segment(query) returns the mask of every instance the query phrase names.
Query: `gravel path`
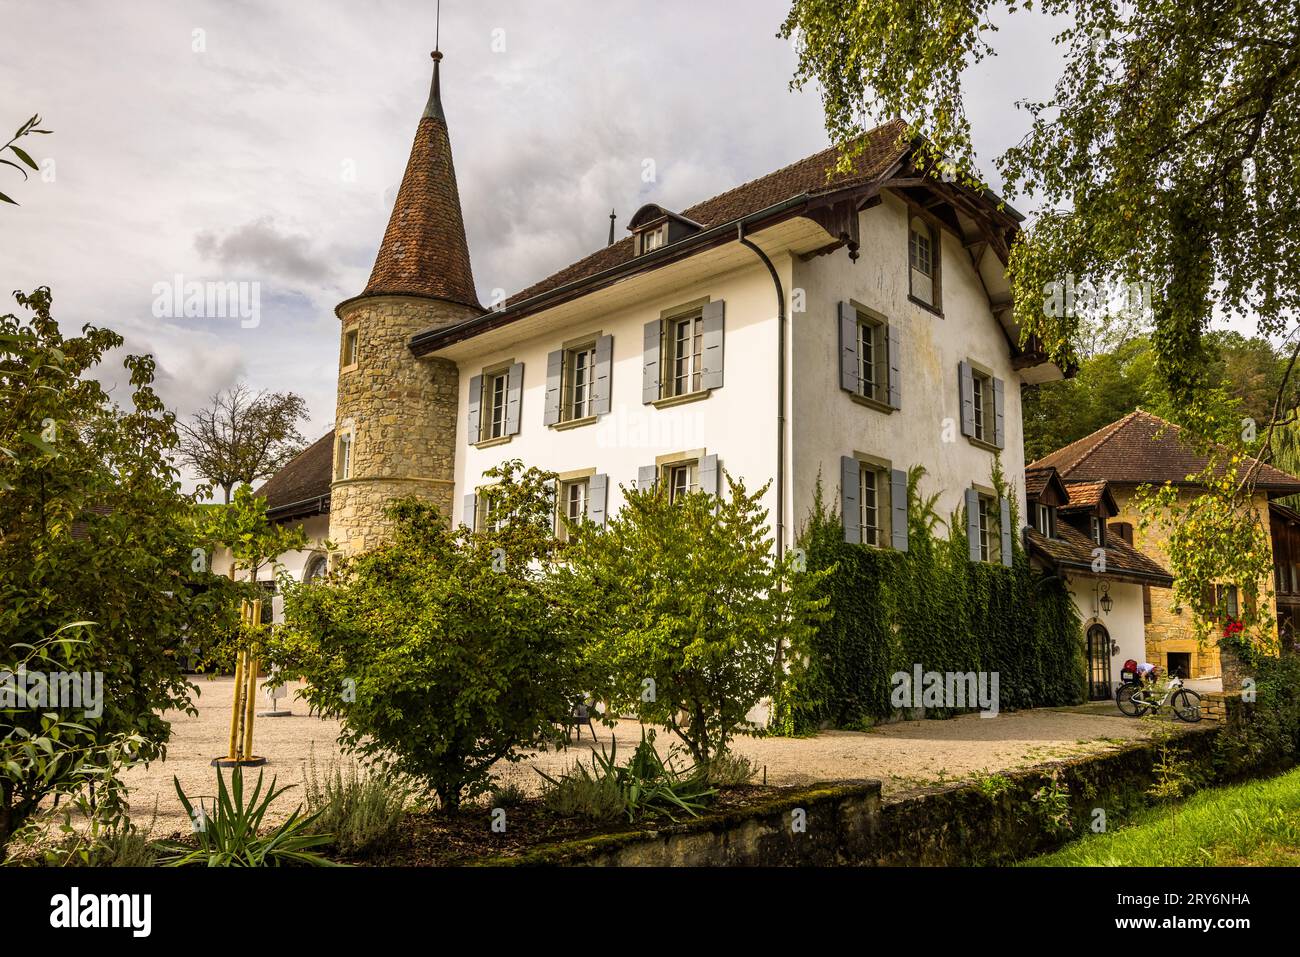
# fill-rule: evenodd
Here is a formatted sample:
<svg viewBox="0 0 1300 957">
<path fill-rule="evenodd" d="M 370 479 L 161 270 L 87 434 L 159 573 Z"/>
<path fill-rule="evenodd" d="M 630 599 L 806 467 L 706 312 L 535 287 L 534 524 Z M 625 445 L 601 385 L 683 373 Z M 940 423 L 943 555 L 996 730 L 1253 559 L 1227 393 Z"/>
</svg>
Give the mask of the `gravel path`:
<svg viewBox="0 0 1300 957">
<path fill-rule="evenodd" d="M 912 721 L 882 726 L 869 732 L 828 731 L 809 738 L 738 738 L 733 749 L 751 758 L 770 785 L 796 785 L 828 780 L 880 778 L 887 796 L 918 787 L 1105 750 L 1148 734 L 1146 723 L 1121 717 L 1116 710 L 1085 706 L 1079 709 L 1048 709 L 1002 714 L 989 719 L 974 714 L 944 721 Z M 233 685 L 231 678 L 196 678 L 198 717 L 172 713 L 173 735 L 167 760 L 126 772 L 134 821 L 148 826 L 157 806 L 154 834 L 163 835 L 188 827 L 171 779 L 174 774 L 190 797 L 215 793 L 215 772 L 208 762 L 226 750 Z M 280 707 L 295 712 L 292 717 L 258 718 L 255 727 L 255 753 L 267 756 L 266 777 L 277 776 L 279 784 L 298 784 L 274 804 L 270 818 L 283 819 L 300 800 L 304 769 L 311 754 L 322 769 L 336 754 L 337 723 L 308 715 L 304 701 L 293 699 L 281 698 Z M 502 767 L 500 776 L 535 794 L 543 783 L 534 766 L 553 774 L 592 754 L 592 743 L 587 731 L 566 751 L 542 753 L 525 762 Z M 628 755 L 640 739 L 640 725 L 622 720 L 614 730 L 596 725 L 600 743 L 606 746 L 615 735 L 620 756 Z M 669 733 L 661 730 L 657 740 L 662 751 L 672 743 Z M 265 710 L 270 703 L 259 699 L 258 710 Z"/>
</svg>

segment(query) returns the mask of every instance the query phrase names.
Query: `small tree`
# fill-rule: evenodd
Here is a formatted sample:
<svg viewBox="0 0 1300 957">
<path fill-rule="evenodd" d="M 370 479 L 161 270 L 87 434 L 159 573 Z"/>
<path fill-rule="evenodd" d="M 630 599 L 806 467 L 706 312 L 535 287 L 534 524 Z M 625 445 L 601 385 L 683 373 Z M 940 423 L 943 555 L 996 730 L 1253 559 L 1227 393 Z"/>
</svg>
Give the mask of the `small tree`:
<svg viewBox="0 0 1300 957">
<path fill-rule="evenodd" d="M 86 326 L 80 336 L 65 339 L 50 312 L 52 298 L 48 288 L 14 296 L 32 315 L 0 317 L 0 674 L 15 693 L 0 699 L 0 858 L 10 837 L 52 796 L 82 793 L 93 784 L 96 808 L 122 808 L 117 770 L 125 763 L 164 756 L 171 725 L 160 716 L 169 709 L 195 714 L 177 652 L 183 642 L 224 627 L 221 586 L 194 557 L 193 497 L 183 495 L 171 459 L 177 444 L 174 419 L 152 390 L 154 363 L 147 355 L 126 358 L 132 390 L 130 409 L 115 407 L 91 370 L 123 339 L 109 330 Z M 74 708 L 46 706 L 19 692 L 18 674 L 62 672 L 89 680 L 95 700 Z"/>
<path fill-rule="evenodd" d="M 190 424 L 180 424 L 182 461 L 192 467 L 201 476 L 222 489 L 228 505 L 236 484 L 250 484 L 273 475 L 304 448 L 305 440 L 298 430 L 298 422 L 308 416 L 304 399 L 293 393 L 253 392 L 241 383 L 213 396 L 210 405 L 193 414 Z"/>
<path fill-rule="evenodd" d="M 253 493 L 250 486 L 242 485 L 234 492 L 233 501 L 225 506 L 205 509 L 200 523 L 202 536 L 211 543 L 229 549 L 232 559 L 230 578 L 236 581 L 241 570 L 247 573 L 247 582 L 256 583 L 261 569 L 286 552 L 305 548 L 308 541 L 302 525 L 287 525 L 274 522 L 268 517 L 266 499 Z"/>
<path fill-rule="evenodd" d="M 311 682 L 305 696 L 320 713 L 340 718 L 343 748 L 427 784 L 447 811 L 456 811 L 463 801 L 491 789 L 496 762 L 521 760 L 527 750 L 558 740 L 557 725 L 565 720 L 582 686 L 575 633 L 558 615 L 544 574 L 556 544 L 551 529 L 553 498 L 549 475 L 511 461 L 485 474 L 500 481 L 485 492 L 497 528 L 475 532 L 454 528 L 431 504 L 409 498 L 388 509 L 395 524 L 391 543 L 349 560 L 327 582 L 293 587 L 286 594 L 286 623 L 270 653 L 286 670 Z"/>
<path fill-rule="evenodd" d="M 776 687 L 779 648 L 801 648 L 817 623 L 826 600 L 812 597 L 820 574 L 800 571 L 801 556 L 793 551 L 777 562 L 761 501 L 767 486 L 752 495 L 728 475 L 728 495 L 692 492 L 670 502 L 666 492 L 625 489 L 625 505 L 603 530 L 587 525 L 577 530 L 566 562 L 557 572 L 571 622 L 591 636 L 590 669 L 598 678 L 596 692 L 610 701 L 616 711 L 665 725 L 684 742 L 695 759 L 703 763 L 719 753 L 742 725 L 748 712 Z"/>
</svg>

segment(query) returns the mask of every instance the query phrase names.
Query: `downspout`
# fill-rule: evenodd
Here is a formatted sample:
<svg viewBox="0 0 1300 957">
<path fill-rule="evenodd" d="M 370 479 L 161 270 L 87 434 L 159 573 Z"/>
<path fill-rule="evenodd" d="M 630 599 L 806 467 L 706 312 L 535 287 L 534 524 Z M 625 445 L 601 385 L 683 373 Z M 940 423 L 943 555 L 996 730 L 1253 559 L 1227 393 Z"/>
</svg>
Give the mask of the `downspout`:
<svg viewBox="0 0 1300 957">
<path fill-rule="evenodd" d="M 755 253 L 767 268 L 774 284 L 778 308 L 778 378 L 776 501 L 776 548 L 778 565 L 783 561 L 785 551 L 784 482 L 786 453 L 785 444 L 785 406 L 786 308 L 783 287 L 778 273 L 770 259 L 761 248 L 746 238 L 744 219 L 738 225 L 737 234 L 738 242 Z M 781 677 L 784 673 L 782 644 L 778 641 L 773 660 L 773 669 L 777 684 L 775 697 L 779 701 Z"/>
<path fill-rule="evenodd" d="M 786 308 L 783 288 L 779 275 L 772 262 L 762 249 L 745 237 L 745 224 L 743 220 L 738 225 L 738 242 L 753 251 L 768 269 L 774 284 L 778 307 L 778 405 L 777 416 L 776 523 L 777 558 L 780 562 L 784 556 L 785 521 L 784 516 L 784 483 L 786 451 L 785 446 L 785 396 L 786 390 L 785 375 L 786 353 Z"/>
</svg>

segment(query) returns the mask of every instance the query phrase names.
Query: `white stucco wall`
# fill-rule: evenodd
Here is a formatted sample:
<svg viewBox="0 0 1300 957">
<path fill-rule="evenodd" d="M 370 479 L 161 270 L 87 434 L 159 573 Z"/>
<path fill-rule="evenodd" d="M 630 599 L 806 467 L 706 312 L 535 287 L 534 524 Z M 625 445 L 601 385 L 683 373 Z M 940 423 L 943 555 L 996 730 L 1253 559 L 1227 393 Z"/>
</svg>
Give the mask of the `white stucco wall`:
<svg viewBox="0 0 1300 957">
<path fill-rule="evenodd" d="M 308 539 L 308 548 L 284 553 L 278 557 L 278 562 L 296 579 L 301 581 L 307 562 L 313 554 L 325 554 L 324 543 L 328 536 L 328 514 L 311 516 L 301 522 Z M 216 551 L 211 558 L 211 569 L 216 575 L 229 576 L 231 564 L 231 555 L 227 549 L 222 548 Z M 260 567 L 258 574 L 258 581 L 273 581 L 277 575 L 277 569 L 270 564 Z M 239 578 L 247 578 L 247 571 L 240 569 Z"/>
<path fill-rule="evenodd" d="M 807 519 L 813 488 L 820 472 L 827 501 L 837 505 L 840 457 L 856 452 L 888 459 L 896 469 L 922 464 L 928 473 L 921 486 L 922 494 L 940 493 L 938 510 L 943 520 L 962 506 L 964 490 L 973 483 L 990 488 L 994 453 L 961 435 L 958 364 L 966 359 L 986 368 L 1005 383 L 1005 446 L 1000 455 L 1004 477 L 1016 487 L 1022 524 L 1026 515 L 1023 488 L 1023 437 L 1019 373 L 1012 369 L 1010 344 L 989 307 L 988 297 L 958 237 L 941 229 L 941 317 L 908 300 L 908 212 L 905 203 L 887 194 L 882 204 L 860 213 L 861 257 L 854 264 L 843 251 L 794 263 L 794 287 L 806 293 L 806 311 L 793 315 L 793 484 L 796 494 L 794 521 L 797 528 Z M 849 299 L 883 314 L 901 333 L 901 409 L 889 412 L 859 404 L 840 388 L 837 304 Z"/>
<path fill-rule="evenodd" d="M 1142 663 L 1145 655 L 1145 628 L 1141 585 L 1111 581 L 1107 586 L 1114 605 L 1109 613 L 1102 612 L 1099 602 L 1098 579 L 1082 575 L 1073 575 L 1066 578 L 1067 585 L 1080 616 L 1083 635 L 1093 623 L 1101 623 L 1109 633 L 1113 642 L 1118 643 L 1118 650 L 1111 655 L 1111 675 L 1112 687 L 1120 683 L 1120 671 L 1125 661 L 1131 658 Z"/>
<path fill-rule="evenodd" d="M 742 477 L 751 491 L 774 479 L 776 470 L 776 367 L 778 350 L 775 293 L 770 275 L 755 257 L 749 266 L 653 294 L 636 303 L 566 327 L 459 360 L 460 389 L 454 522 L 461 521 L 464 497 L 483 484 L 483 472 L 502 461 L 518 458 L 526 464 L 561 473 L 591 468 L 610 477 L 606 514 L 614 515 L 623 503 L 622 486 L 634 486 L 640 466 L 654 465 L 657 456 L 696 450 L 719 456 L 721 466 L 732 475 Z M 725 300 L 724 385 L 704 399 L 664 409 L 642 403 L 644 325 L 668 310 L 704 297 Z M 598 333 L 612 335 L 611 411 L 591 424 L 568 429 L 549 428 L 543 421 L 547 355 L 572 339 Z M 467 406 L 471 379 L 487 367 L 509 360 L 524 363 L 520 432 L 504 444 L 479 449 L 468 443 Z M 776 261 L 785 283 L 789 283 L 790 257 Z M 770 512 L 775 506 L 775 489 L 769 489 L 765 502 Z"/>
</svg>

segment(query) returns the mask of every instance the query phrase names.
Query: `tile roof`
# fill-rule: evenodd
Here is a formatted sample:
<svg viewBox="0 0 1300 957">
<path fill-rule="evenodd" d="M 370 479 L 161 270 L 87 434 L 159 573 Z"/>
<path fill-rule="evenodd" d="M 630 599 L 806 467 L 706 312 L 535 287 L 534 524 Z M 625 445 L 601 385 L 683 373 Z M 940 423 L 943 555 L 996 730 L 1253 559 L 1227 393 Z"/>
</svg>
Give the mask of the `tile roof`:
<svg viewBox="0 0 1300 957">
<path fill-rule="evenodd" d="M 1118 514 L 1114 501 L 1107 492 L 1107 481 L 1066 481 L 1066 487 L 1070 502 L 1061 507 L 1065 510 L 1072 510 L 1085 508 L 1094 509 L 1105 501 L 1112 514 Z"/>
<path fill-rule="evenodd" d="M 361 296 L 400 294 L 443 299 L 481 309 L 475 290 L 447 126 L 440 103 L 437 56 L 429 101 L 419 122 L 408 161 L 369 281 Z"/>
<path fill-rule="evenodd" d="M 1055 536 L 1049 539 L 1034 529 L 1026 527 L 1024 535 L 1028 549 L 1058 568 L 1092 575 L 1093 551 L 1097 546 L 1091 539 L 1064 522 L 1057 524 Z M 1107 535 L 1105 549 L 1106 577 L 1168 587 L 1172 586 L 1173 578 L 1163 567 L 1113 533 Z"/>
<path fill-rule="evenodd" d="M 851 171 L 829 176 L 839 159 L 839 147 L 831 147 L 681 211 L 679 215 L 709 228 L 730 222 L 803 194 L 829 192 L 866 184 L 882 176 L 908 151 L 910 145 L 905 139 L 907 126 L 902 120 L 893 120 L 866 133 L 867 147 L 855 159 Z M 595 275 L 633 259 L 635 254 L 634 237 L 630 236 L 605 247 L 526 288 L 506 300 L 507 307 L 568 284 Z"/>
<path fill-rule="evenodd" d="M 1187 484 L 1187 477 L 1204 470 L 1208 457 L 1193 450 L 1179 439 L 1179 427 L 1142 410 L 1136 410 L 1125 417 L 1030 464 L 1027 469 L 1054 466 L 1066 481 L 1107 481 L 1113 484 L 1135 485 L 1172 483 Z M 1265 463 L 1259 470 L 1255 488 L 1271 493 L 1284 494 L 1300 494 L 1300 480 Z"/>
<path fill-rule="evenodd" d="M 332 477 L 333 448 L 335 432 L 331 430 L 291 460 L 254 493 L 266 498 L 269 512 L 283 511 L 292 506 L 302 506 L 303 512 L 328 511 Z M 318 500 L 316 507 L 312 507 L 312 500 Z M 300 510 L 292 509 L 294 515 Z"/>
</svg>

